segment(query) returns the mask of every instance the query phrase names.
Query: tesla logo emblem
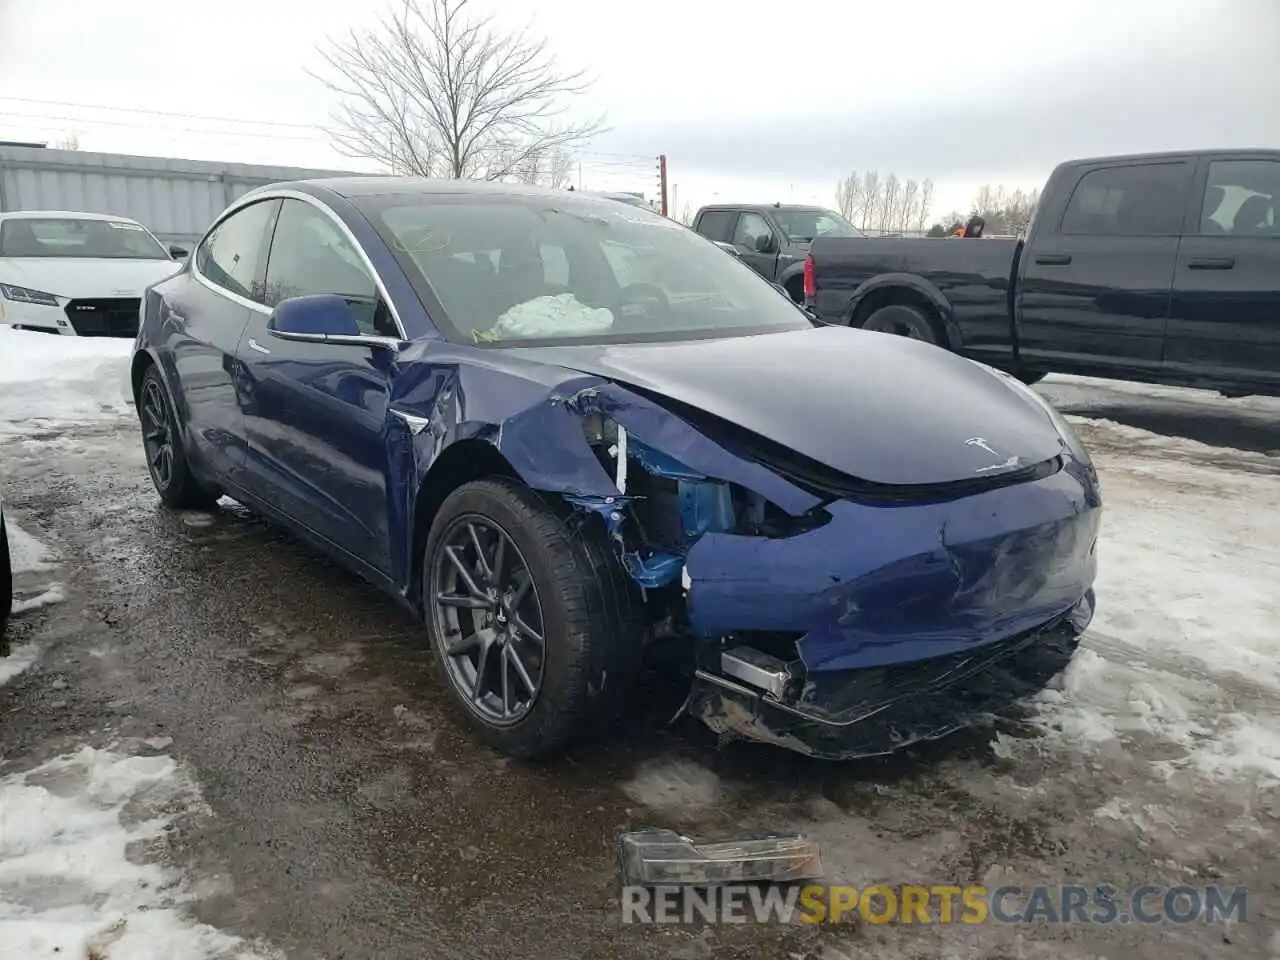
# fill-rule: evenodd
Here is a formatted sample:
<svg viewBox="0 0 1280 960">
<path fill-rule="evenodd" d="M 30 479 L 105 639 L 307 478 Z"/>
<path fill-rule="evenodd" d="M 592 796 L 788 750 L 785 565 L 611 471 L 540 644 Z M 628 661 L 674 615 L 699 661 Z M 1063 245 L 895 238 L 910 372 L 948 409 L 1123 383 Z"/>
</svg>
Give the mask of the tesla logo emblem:
<svg viewBox="0 0 1280 960">
<path fill-rule="evenodd" d="M 988 445 L 984 438 L 978 437 L 975 437 L 965 440 L 966 445 L 979 448 L 989 453 L 994 456 L 998 456 L 995 450 Z"/>
<path fill-rule="evenodd" d="M 1000 463 L 993 464 L 976 469 L 974 473 L 983 473 L 1015 467 L 1019 464 L 1019 457 L 1013 456 Z M 990 454 L 994 457 L 999 455 L 982 437 L 974 437 L 966 440 L 965 445 L 980 449 Z"/>
</svg>

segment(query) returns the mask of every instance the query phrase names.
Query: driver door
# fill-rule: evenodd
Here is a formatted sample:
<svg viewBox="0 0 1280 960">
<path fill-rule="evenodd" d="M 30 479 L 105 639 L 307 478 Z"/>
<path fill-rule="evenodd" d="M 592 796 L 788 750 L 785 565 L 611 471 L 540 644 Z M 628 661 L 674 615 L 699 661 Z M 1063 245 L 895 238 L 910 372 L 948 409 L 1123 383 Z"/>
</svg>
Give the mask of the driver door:
<svg viewBox="0 0 1280 960">
<path fill-rule="evenodd" d="M 365 345 L 300 342 L 270 336 L 268 314 L 253 314 L 236 351 L 244 370 L 238 392 L 248 444 L 245 482 L 249 490 L 308 529 L 385 574 L 389 572 L 387 455 L 384 434 L 394 353 Z M 316 294 L 335 294 L 346 299 L 362 335 L 400 337 L 354 242 L 325 210 L 307 201 L 284 199 L 268 254 L 265 276 L 265 301 L 270 308 L 287 298 Z"/>
<path fill-rule="evenodd" d="M 731 241 L 743 260 L 764 277 L 772 282 L 777 277 L 778 252 L 780 248 L 778 236 L 768 221 L 758 213 L 748 211 L 740 213 L 732 235 Z"/>
</svg>

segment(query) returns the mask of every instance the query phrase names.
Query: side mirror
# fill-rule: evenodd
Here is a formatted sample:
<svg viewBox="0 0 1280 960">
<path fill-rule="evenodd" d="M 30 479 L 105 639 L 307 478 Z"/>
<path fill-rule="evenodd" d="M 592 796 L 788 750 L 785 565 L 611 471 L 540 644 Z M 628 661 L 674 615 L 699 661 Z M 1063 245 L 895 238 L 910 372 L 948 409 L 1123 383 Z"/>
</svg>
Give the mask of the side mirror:
<svg viewBox="0 0 1280 960">
<path fill-rule="evenodd" d="M 268 323 L 268 333 L 282 339 L 323 342 L 334 337 L 359 337 L 361 333 L 354 317 L 344 298 L 331 294 L 317 294 L 286 299 L 277 304 Z"/>
<path fill-rule="evenodd" d="M 762 254 L 768 254 L 774 252 L 774 239 L 771 235 L 765 234 L 756 237 L 754 247 L 756 252 Z"/>
<path fill-rule="evenodd" d="M 189 254 L 188 250 L 175 245 L 169 247 L 168 250 L 169 254 L 176 260 L 182 261 L 188 258 Z"/>
</svg>

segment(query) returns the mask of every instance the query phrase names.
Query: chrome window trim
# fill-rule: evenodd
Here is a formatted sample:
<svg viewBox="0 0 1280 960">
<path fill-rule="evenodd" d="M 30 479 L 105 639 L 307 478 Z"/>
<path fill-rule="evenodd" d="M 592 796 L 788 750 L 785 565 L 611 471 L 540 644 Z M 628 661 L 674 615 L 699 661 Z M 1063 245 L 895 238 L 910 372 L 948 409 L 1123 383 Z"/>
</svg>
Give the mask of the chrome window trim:
<svg viewBox="0 0 1280 960">
<path fill-rule="evenodd" d="M 357 335 L 306 333 L 289 331 L 269 330 L 270 335 L 279 339 L 298 342 L 324 343 L 347 346 L 367 346 L 375 348 L 397 350 L 405 343 L 405 339 L 375 335 Z"/>
<path fill-rule="evenodd" d="M 286 189 L 269 189 L 245 195 L 225 210 L 196 245 L 190 257 L 192 275 L 210 290 L 260 314 L 270 316 L 273 312 L 272 308 L 220 287 L 201 273 L 198 266 L 198 254 L 212 232 L 227 219 L 254 203 L 288 199 L 299 200 L 317 209 L 332 221 L 357 252 L 364 266 L 374 281 L 376 290 L 388 309 L 400 335 L 400 339 L 376 336 L 347 337 L 340 341 L 332 336 L 314 342 L 345 342 L 357 340 L 373 343 L 383 341 L 398 344 L 409 339 L 403 323 L 382 279 L 365 250 L 350 229 L 337 214 L 319 199 L 304 192 Z M 291 335 L 291 338 L 301 339 L 301 335 Z"/>
</svg>

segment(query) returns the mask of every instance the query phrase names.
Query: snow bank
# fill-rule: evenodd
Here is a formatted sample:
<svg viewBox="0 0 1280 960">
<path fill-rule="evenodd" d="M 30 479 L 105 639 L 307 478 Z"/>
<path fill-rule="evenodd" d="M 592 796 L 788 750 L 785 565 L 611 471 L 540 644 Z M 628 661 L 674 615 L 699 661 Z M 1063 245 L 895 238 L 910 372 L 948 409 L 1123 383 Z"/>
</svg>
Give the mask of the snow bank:
<svg viewBox="0 0 1280 960">
<path fill-rule="evenodd" d="M 241 960 L 279 958 L 283 955 L 193 921 L 185 912 L 196 895 L 183 876 L 160 858 L 166 832 L 177 816 L 206 811 L 190 775 L 169 756 L 132 756 L 86 746 L 27 772 L 0 779 L 0 957 L 46 960 L 93 957 L 124 960 Z"/>
<path fill-rule="evenodd" d="M 0 437 L 36 433 L 74 424 L 114 421 L 131 413 L 128 371 L 133 342 L 127 339 L 66 337 L 16 330 L 0 324 Z"/>
<path fill-rule="evenodd" d="M 1280 629 L 1280 473 L 1255 469 L 1260 455 L 1223 449 L 1093 420 L 1086 427 L 1102 441 L 1094 451 L 1104 495 L 1103 526 L 1099 544 L 1098 611 L 1086 641 L 1066 673 L 1061 690 L 1048 691 L 1041 697 L 1041 722 L 1049 738 L 1092 750 L 1102 742 L 1152 736 L 1183 749 L 1179 759 L 1160 762 L 1212 779 L 1250 777 L 1280 784 Z M 1211 462 L 1201 458 L 1206 448 L 1216 454 Z"/>
<path fill-rule="evenodd" d="M 1220 405 L 1228 409 L 1245 410 L 1273 410 L 1280 413 L 1280 398 L 1263 396 L 1225 397 L 1215 391 L 1120 380 L 1113 380 L 1062 374 L 1049 374 L 1040 383 L 1045 387 L 1063 386 L 1083 388 L 1091 391 L 1104 390 L 1129 396 L 1151 399 L 1159 399 L 1191 403 Z"/>
</svg>

